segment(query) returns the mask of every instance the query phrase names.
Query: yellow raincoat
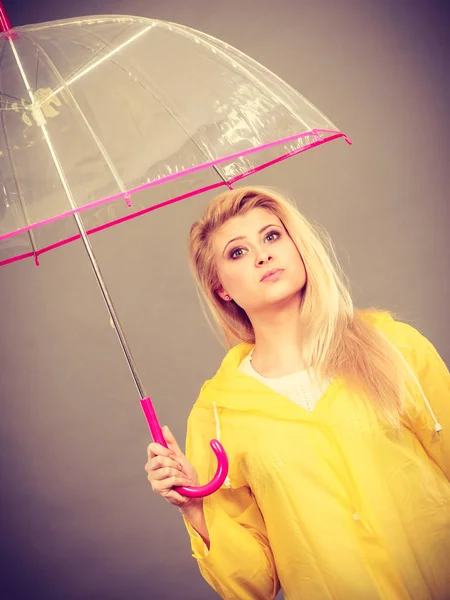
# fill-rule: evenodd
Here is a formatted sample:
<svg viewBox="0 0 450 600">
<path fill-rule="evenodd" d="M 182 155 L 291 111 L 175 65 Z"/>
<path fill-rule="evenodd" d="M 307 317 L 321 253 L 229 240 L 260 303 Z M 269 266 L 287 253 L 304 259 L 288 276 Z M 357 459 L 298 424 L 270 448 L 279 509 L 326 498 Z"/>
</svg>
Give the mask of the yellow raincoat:
<svg viewBox="0 0 450 600">
<path fill-rule="evenodd" d="M 369 405 L 356 397 L 339 377 L 333 381 L 310 413 L 237 368 L 252 346 L 241 343 L 229 351 L 216 375 L 205 383 L 189 417 L 186 454 L 196 467 L 202 484 L 211 478 L 217 466 L 208 441 L 220 435 L 230 461 L 229 478 L 218 492 L 204 500 L 204 511 L 210 537 L 210 551 L 186 520 L 194 556 L 205 580 L 226 600 L 271 600 L 281 587 L 286 600 L 421 600 L 450 598 L 450 374 L 431 343 L 411 326 L 395 321 L 385 313 L 374 314 L 375 325 L 400 350 L 415 376 L 416 407 L 400 433 L 394 435 L 386 431 Z M 444 427 L 440 435 L 434 430 L 437 422 Z"/>
</svg>

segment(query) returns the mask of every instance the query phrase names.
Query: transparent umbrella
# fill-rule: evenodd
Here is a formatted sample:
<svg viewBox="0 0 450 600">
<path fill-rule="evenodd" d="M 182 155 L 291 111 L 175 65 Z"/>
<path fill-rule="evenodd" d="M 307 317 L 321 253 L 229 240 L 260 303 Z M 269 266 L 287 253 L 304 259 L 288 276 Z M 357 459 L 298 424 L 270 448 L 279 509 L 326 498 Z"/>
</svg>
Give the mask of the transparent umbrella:
<svg viewBox="0 0 450 600">
<path fill-rule="evenodd" d="M 0 3 L 0 266 L 31 257 L 39 265 L 39 255 L 80 238 L 84 244 L 139 394 L 142 407 L 154 440 L 166 446 L 152 402 L 145 390 L 88 237 L 95 232 L 211 189 L 232 185 L 248 175 L 277 162 L 340 137 L 349 140 L 331 121 L 294 89 L 248 56 L 209 35 L 173 23 L 129 16 L 93 16 L 12 28 Z M 228 472 L 226 451 L 216 439 L 210 443 L 219 463 L 213 480 L 201 486 L 176 488 L 185 496 L 199 497 L 211 494 L 221 486 Z"/>
</svg>

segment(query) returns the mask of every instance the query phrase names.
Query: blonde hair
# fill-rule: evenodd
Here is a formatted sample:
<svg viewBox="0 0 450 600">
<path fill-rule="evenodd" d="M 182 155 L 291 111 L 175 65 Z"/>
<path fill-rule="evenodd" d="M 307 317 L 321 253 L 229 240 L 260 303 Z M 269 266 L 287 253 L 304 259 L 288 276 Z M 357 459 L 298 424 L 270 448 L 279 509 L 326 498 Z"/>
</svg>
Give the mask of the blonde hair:
<svg viewBox="0 0 450 600">
<path fill-rule="evenodd" d="M 317 227 L 313 227 L 291 202 L 281 194 L 263 187 L 244 187 L 236 190 L 229 190 L 215 197 L 206 210 L 202 218 L 193 224 L 190 231 L 190 262 L 193 273 L 210 313 L 223 336 L 228 347 L 232 346 L 234 340 L 253 344 L 255 340 L 252 325 L 245 311 L 234 302 L 224 302 L 216 292 L 220 285 L 212 248 L 212 235 L 228 220 L 256 208 L 266 209 L 278 217 L 300 253 L 306 269 L 307 281 L 303 294 L 300 319 L 302 332 L 304 362 L 315 372 L 323 376 L 342 376 L 351 386 L 362 387 L 378 412 L 390 426 L 399 426 L 404 404 L 404 366 L 398 354 L 390 344 L 376 329 L 367 317 L 372 311 L 356 311 L 328 235 Z"/>
</svg>

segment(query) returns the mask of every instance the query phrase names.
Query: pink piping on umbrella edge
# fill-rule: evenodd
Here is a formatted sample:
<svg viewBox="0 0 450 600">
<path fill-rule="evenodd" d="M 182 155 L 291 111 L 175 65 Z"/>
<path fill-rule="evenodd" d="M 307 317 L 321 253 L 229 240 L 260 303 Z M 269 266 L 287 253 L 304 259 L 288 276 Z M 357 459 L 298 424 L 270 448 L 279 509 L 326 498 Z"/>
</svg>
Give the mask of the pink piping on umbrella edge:
<svg viewBox="0 0 450 600">
<path fill-rule="evenodd" d="M 61 213 L 25 227 L 0 235 L 0 240 L 7 239 L 58 220 L 92 208 L 96 206 L 122 198 L 129 199 L 131 194 L 167 182 L 212 166 L 262 150 L 313 134 L 319 140 L 303 147 L 305 150 L 334 139 L 337 137 L 343 137 L 350 144 L 352 143 L 345 134 L 334 130 L 318 129 L 312 129 L 311 131 L 286 137 L 276 141 L 267 143 L 260 146 L 232 154 L 225 157 L 194 166 L 178 173 L 174 173 L 153 181 L 138 186 L 126 191 L 100 199 L 72 210 Z M 334 133 L 335 135 L 325 139 L 321 139 L 319 133 Z"/>
<path fill-rule="evenodd" d="M 230 179 L 229 182 L 230 185 L 241 179 L 251 175 L 272 165 L 282 161 L 302 152 L 313 148 L 323 144 L 324 143 L 332 141 L 341 137 L 343 137 L 348 144 L 352 144 L 352 142 L 345 134 L 339 133 L 323 140 L 311 143 L 301 148 L 292 150 L 292 151 L 256 167 L 250 169 L 244 173 L 235 177 Z"/>
<path fill-rule="evenodd" d="M 137 217 L 147 213 L 180 201 L 201 193 L 226 185 L 232 185 L 224 182 L 217 182 L 217 183 L 192 191 L 181 196 L 178 196 L 160 203 L 154 206 L 148 207 L 130 215 L 125 216 L 86 231 L 87 235 L 92 234 Z M 38 258 L 40 255 L 64 245 L 80 239 L 80 233 L 40 249 L 35 253 L 32 251 L 0 261 L 1 266 L 35 256 L 35 264 L 39 267 L 39 262 Z"/>
<path fill-rule="evenodd" d="M 193 196 L 225 185 L 229 187 L 234 183 L 244 178 L 261 170 L 297 154 L 330 141 L 343 137 L 347 143 L 352 144 L 351 140 L 344 134 L 340 132 L 336 132 L 336 134 L 325 139 L 321 139 L 317 141 L 292 151 L 247 171 L 229 180 L 202 187 L 183 195 L 175 197 L 150 207 L 143 209 L 132 214 L 91 229 L 86 232 L 89 235 L 150 212 Z M 4 265 L 28 258 L 34 257 L 36 266 L 39 266 L 39 255 L 71 242 L 75 241 L 80 238 L 80 234 L 75 235 L 40 249 L 35 253 L 32 251 L 0 261 L 0 267 Z M 38 225 L 42 225 L 62 217 L 64 215 L 59 215 L 58 217 L 52 218 L 30 227 L 22 230 L 17 230 L 14 234 L 25 231 Z M 111 197 L 102 201 L 98 201 L 88 206 L 91 207 L 105 201 L 122 197 L 122 194 L 115 197 Z M 68 216 L 78 211 L 71 211 L 64 214 Z M 130 198 L 130 191 L 124 196 Z M 81 207 L 78 212 L 84 209 L 88 207 Z M 333 130 L 325 130 L 329 133 Z M 0 238 L 5 239 L 6 235 Z M 142 186 L 136 189 L 142 189 Z M 185 175 L 188 171 L 183 172 Z"/>
<path fill-rule="evenodd" d="M 0 241 L 24 233 L 55 221 L 92 208 L 96 206 L 122 198 L 125 198 L 128 204 L 131 194 L 136 193 L 143 190 L 192 173 L 214 166 L 218 164 L 278 145 L 313 134 L 318 140 L 303 147 L 301 151 L 309 149 L 340 137 L 343 137 L 348 144 L 352 144 L 351 140 L 343 133 L 336 130 L 314 129 L 306 133 L 293 135 L 288 137 L 253 148 L 195 166 L 178 173 L 174 173 L 153 181 L 143 184 L 131 189 L 90 203 L 73 210 L 67 211 L 8 233 L 0 235 Z M 319 133 L 333 133 L 334 135 L 324 139 L 320 138 Z M 247 172 L 242 175 L 244 177 L 261 169 L 257 167 L 256 170 L 252 170 Z M 280 160 L 284 159 L 284 155 L 278 159 Z M 278 162 L 277 158 L 274 162 Z"/>
</svg>

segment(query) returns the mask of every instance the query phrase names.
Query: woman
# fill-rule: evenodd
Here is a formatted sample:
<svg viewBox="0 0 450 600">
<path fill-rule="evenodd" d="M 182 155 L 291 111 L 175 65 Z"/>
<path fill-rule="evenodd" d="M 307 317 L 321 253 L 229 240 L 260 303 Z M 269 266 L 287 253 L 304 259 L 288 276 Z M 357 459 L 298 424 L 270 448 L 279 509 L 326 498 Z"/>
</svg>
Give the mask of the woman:
<svg viewBox="0 0 450 600">
<path fill-rule="evenodd" d="M 274 599 L 281 585 L 286 600 L 362 599 L 417 600 L 450 598 L 450 442 L 450 374 L 431 343 L 413 328 L 377 311 L 356 311 L 324 240 L 285 198 L 267 189 L 250 187 L 225 192 L 213 200 L 202 219 L 192 225 L 190 239 L 191 264 L 210 311 L 231 347 L 215 377 L 205 383 L 189 417 L 186 458 L 167 428 L 163 430 L 170 450 L 152 442 L 146 469 L 153 489 L 182 512 L 202 575 L 223 599 Z M 230 462 L 230 474 L 221 490 L 203 500 L 183 498 L 171 487 L 204 483 L 212 477 L 216 464 L 207 442 L 220 434 Z"/>
</svg>

